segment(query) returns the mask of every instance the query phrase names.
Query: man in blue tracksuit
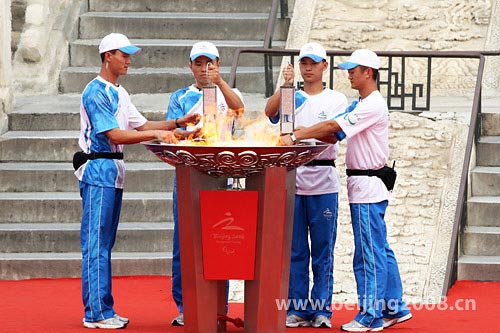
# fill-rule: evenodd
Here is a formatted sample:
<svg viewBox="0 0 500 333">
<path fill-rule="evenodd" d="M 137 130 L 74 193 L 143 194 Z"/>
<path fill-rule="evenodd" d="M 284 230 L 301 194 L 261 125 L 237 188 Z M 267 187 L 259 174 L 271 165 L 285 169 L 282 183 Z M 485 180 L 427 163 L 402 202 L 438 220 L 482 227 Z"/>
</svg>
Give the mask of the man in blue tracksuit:
<svg viewBox="0 0 500 333">
<path fill-rule="evenodd" d="M 218 121 L 227 121 L 227 118 L 240 115 L 244 110 L 244 106 L 241 94 L 236 88 L 231 88 L 222 78 L 219 73 L 219 68 L 221 64 L 219 57 L 219 53 L 215 45 L 209 42 L 203 41 L 194 44 L 190 53 L 190 63 L 189 65 L 195 79 L 195 83 L 187 87 L 177 90 L 171 95 L 167 112 L 166 119 L 170 120 L 193 114 L 203 115 L 203 87 L 214 85 L 216 89 L 217 113 Z M 182 295 L 179 237 L 178 230 L 178 218 L 176 180 L 174 178 L 173 201 L 173 213 L 174 225 L 172 271 L 172 295 L 179 311 L 179 315 L 171 321 L 173 326 L 184 326 Z M 195 126 L 180 126 L 177 132 L 181 134 L 183 138 L 194 138 L 204 134 L 200 130 L 203 125 L 203 119 Z M 229 128 L 231 124 L 223 124 Z"/>
<path fill-rule="evenodd" d="M 147 121 L 138 111 L 132 103 L 126 90 L 117 83 L 119 76 L 125 75 L 131 62 L 130 55 L 140 53 L 141 49 L 131 44 L 125 34 L 111 33 L 101 40 L 99 47 L 102 63 L 100 74 L 87 85 L 82 95 L 80 111 L 81 121 L 81 130 L 79 138 L 79 146 L 88 157 L 88 161 L 77 164 L 75 174 L 79 180 L 80 192 L 83 210 L 80 233 L 82 256 L 82 295 L 84 306 L 84 315 L 83 326 L 89 328 L 119 329 L 124 327 L 130 322 L 127 318 L 117 315 L 113 307 L 114 301 L 112 294 L 111 251 L 115 242 L 121 209 L 125 171 L 125 164 L 123 160 L 123 145 L 155 139 L 170 143 L 177 141 L 173 131 L 178 123 L 182 125 L 198 121 L 199 117 L 190 115 L 180 119 L 169 121 Z"/>
</svg>

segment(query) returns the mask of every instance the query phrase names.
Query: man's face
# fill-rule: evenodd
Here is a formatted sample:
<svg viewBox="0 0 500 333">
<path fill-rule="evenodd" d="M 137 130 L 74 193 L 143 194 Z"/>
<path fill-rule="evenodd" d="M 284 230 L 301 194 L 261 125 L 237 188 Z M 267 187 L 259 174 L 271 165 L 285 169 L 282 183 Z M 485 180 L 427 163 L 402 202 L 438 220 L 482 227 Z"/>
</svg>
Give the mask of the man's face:
<svg viewBox="0 0 500 333">
<path fill-rule="evenodd" d="M 322 81 L 323 76 L 323 72 L 327 69 L 328 65 L 327 61 L 314 62 L 310 57 L 303 57 L 299 62 L 299 66 L 302 78 L 303 78 L 304 82 L 313 82 Z"/>
<path fill-rule="evenodd" d="M 128 68 L 128 67 L 131 63 L 131 56 L 119 50 L 117 50 L 113 53 L 109 52 L 109 63 L 108 67 L 110 71 L 114 74 L 118 76 L 127 74 Z"/>
<path fill-rule="evenodd" d="M 207 70 L 207 65 L 210 64 L 214 66 L 219 67 L 219 61 L 216 59 L 213 60 L 205 56 L 200 56 L 193 60 L 190 64 L 190 68 L 199 87 L 200 86 L 209 86 L 209 80 Z"/>
<path fill-rule="evenodd" d="M 348 70 L 348 79 L 350 80 L 351 84 L 351 88 L 358 90 L 362 87 L 362 86 L 368 77 L 369 78 L 368 68 L 365 68 L 361 66 L 360 66 L 355 67 L 355 68 Z"/>
</svg>

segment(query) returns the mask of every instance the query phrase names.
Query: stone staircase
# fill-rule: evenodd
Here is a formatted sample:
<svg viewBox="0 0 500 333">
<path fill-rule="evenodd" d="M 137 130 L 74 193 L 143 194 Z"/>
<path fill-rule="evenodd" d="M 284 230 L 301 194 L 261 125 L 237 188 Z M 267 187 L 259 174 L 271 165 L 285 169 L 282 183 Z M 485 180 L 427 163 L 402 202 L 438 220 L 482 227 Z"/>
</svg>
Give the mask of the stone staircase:
<svg viewBox="0 0 500 333">
<path fill-rule="evenodd" d="M 476 165 L 471 172 L 471 196 L 468 201 L 467 208 L 467 223 L 461 235 L 461 255 L 458 261 L 458 280 L 467 280 L 500 281 L 500 113 L 482 113 L 482 132 L 476 147 Z"/>
<path fill-rule="evenodd" d="M 64 93 L 80 93 L 88 82 L 94 77 L 100 66 L 100 58 L 96 51 L 100 40 L 106 33 L 114 31 L 124 33 L 132 42 L 143 48 L 142 54 L 133 58 L 128 74 L 120 80 L 131 94 L 142 93 L 164 93 L 176 90 L 193 82 L 192 75 L 188 67 L 190 50 L 193 43 L 202 40 L 212 41 L 218 47 L 222 64 L 220 71 L 223 77 L 229 77 L 235 47 L 262 47 L 264 39 L 271 4 L 270 0 L 244 1 L 240 0 L 196 1 L 158 1 L 152 0 L 146 1 L 94 0 L 89 2 L 89 11 L 81 15 L 78 39 L 70 45 L 70 66 L 61 72 L 60 90 Z M 264 56 L 249 55 L 241 58 L 238 70 L 238 88 L 242 91 L 249 93 L 261 92 L 264 84 Z M 273 43 L 274 47 L 284 47 L 289 25 L 289 19 L 278 19 L 274 32 Z"/>
<path fill-rule="evenodd" d="M 84 87 L 99 72 L 100 60 L 97 50 L 100 38 L 111 31 L 125 33 L 136 44 L 143 48 L 143 53 L 133 58 L 132 68 L 120 82 L 126 87 L 139 110 L 150 120 L 164 119 L 170 92 L 192 83 L 192 76 L 188 68 L 190 48 L 194 42 L 204 39 L 212 41 L 218 46 L 223 66 L 220 73 L 228 79 L 234 47 L 262 46 L 271 1 L 219 0 L 215 1 L 89 0 L 87 10 L 79 19 L 78 38 L 70 43 L 68 67 L 62 70 L 60 77 L 60 96 L 36 96 L 16 98 L 16 108 L 9 116 L 9 131 L 0 137 L 0 274 L 0 279 L 80 277 L 80 260 L 79 229 L 81 213 L 81 202 L 78 191 L 78 184 L 71 165 L 72 154 L 78 149 L 79 109 L 80 94 Z M 127 170 L 121 219 L 113 255 L 113 275 L 170 275 L 173 224 L 172 219 L 172 182 L 174 170 L 139 144 L 125 147 Z M 244 62 L 238 73 L 239 89 L 246 95 L 256 91 L 264 93 L 263 57 L 249 56 L 239 60 Z M 273 45 L 284 47 L 289 19 L 280 20 L 276 26 Z M 259 95 L 257 103 L 247 102 L 247 110 L 262 110 L 263 95 Z"/>
</svg>

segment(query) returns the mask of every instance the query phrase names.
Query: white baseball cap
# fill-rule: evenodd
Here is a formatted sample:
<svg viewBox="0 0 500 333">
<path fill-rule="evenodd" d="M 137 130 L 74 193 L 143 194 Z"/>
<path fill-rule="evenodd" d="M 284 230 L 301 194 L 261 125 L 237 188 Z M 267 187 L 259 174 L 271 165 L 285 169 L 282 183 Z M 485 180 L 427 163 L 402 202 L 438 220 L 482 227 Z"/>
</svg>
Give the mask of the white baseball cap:
<svg viewBox="0 0 500 333">
<path fill-rule="evenodd" d="M 205 41 L 201 41 L 203 42 L 198 42 L 194 44 L 191 50 L 190 55 L 190 60 L 192 61 L 201 56 L 205 56 L 213 60 L 219 57 L 219 53 L 216 47 L 213 43 Z"/>
<path fill-rule="evenodd" d="M 99 53 L 101 54 L 108 51 L 115 50 L 119 50 L 127 54 L 132 55 L 141 53 L 142 49 L 138 47 L 131 44 L 129 40 L 125 35 L 118 33 L 110 33 L 101 40 L 99 47 Z"/>
<path fill-rule="evenodd" d="M 327 57 L 325 49 L 319 44 L 317 43 L 307 43 L 301 48 L 298 59 L 300 60 L 303 58 L 308 57 L 312 59 L 316 63 L 326 59 Z"/>
<path fill-rule="evenodd" d="M 376 53 L 368 49 L 360 49 L 353 52 L 348 60 L 348 61 L 339 64 L 338 66 L 342 69 L 349 70 L 361 65 L 375 69 L 379 69 L 380 65 L 380 60 Z"/>
</svg>

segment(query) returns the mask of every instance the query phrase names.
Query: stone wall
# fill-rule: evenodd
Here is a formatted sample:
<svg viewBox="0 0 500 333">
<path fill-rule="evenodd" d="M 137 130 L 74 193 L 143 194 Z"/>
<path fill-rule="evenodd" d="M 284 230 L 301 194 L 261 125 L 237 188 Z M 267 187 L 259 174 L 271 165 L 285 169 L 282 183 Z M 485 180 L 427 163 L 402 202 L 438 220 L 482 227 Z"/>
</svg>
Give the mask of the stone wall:
<svg viewBox="0 0 500 333">
<path fill-rule="evenodd" d="M 445 51 L 500 50 L 500 9 L 497 1 L 491 0 L 476 1 L 454 0 L 433 1 L 429 0 L 410 2 L 401 0 L 363 1 L 336 0 L 315 0 L 315 7 L 306 1 L 297 1 L 295 9 L 305 14 L 293 18 L 287 48 L 300 48 L 306 41 L 315 41 L 321 43 L 328 50 L 354 50 L 360 48 L 369 48 L 375 51 L 416 51 L 420 50 Z M 449 96 L 456 93 L 465 94 L 470 93 L 475 85 L 478 60 L 437 59 L 432 63 L 432 96 Z M 499 72 L 500 57 L 489 57 L 485 72 L 484 87 L 499 89 Z M 427 64 L 423 61 L 412 61 L 407 64 L 408 73 L 406 84 L 408 88 L 413 83 L 425 83 L 425 77 L 420 73 L 425 73 Z M 336 89 L 349 93 L 350 88 L 342 74 L 337 72 L 335 79 Z M 305 22 L 308 18 L 312 18 L 308 26 Z M 382 59 L 382 64 L 386 65 L 386 59 Z M 460 74 L 460 80 L 456 79 L 456 74 Z M 294 26 L 294 19 L 299 24 Z M 341 57 L 338 62 L 345 60 Z"/>
</svg>

